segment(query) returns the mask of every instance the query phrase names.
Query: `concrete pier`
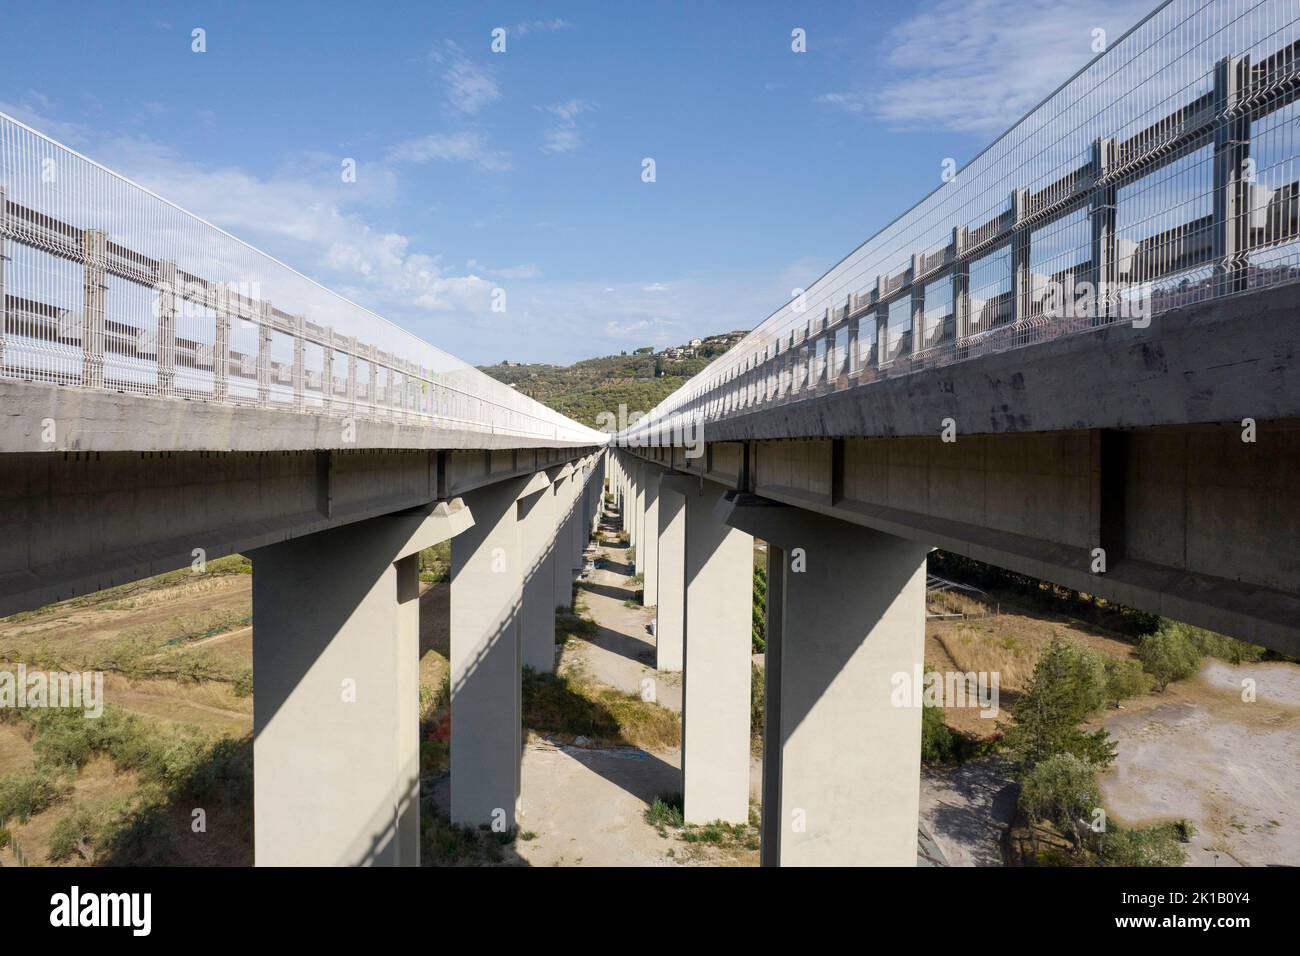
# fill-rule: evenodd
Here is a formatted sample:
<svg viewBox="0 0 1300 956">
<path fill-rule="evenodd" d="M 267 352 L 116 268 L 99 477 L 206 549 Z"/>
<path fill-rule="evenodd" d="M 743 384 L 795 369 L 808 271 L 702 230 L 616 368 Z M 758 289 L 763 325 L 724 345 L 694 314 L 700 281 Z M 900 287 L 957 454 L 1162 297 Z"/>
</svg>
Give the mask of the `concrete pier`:
<svg viewBox="0 0 1300 956">
<path fill-rule="evenodd" d="M 677 672 L 682 670 L 685 621 L 685 497 L 678 491 L 672 490 L 673 482 L 665 480 L 661 483 L 657 500 L 657 545 L 656 670 Z"/>
<path fill-rule="evenodd" d="M 692 478 L 666 478 L 662 480 L 685 497 L 685 612 L 682 773 L 683 813 L 687 823 L 704 823 L 716 820 L 736 823 L 748 820 L 752 588 L 752 535 L 723 523 L 717 509 L 724 487 Z"/>
<path fill-rule="evenodd" d="M 519 501 L 520 533 L 524 564 L 524 575 L 520 632 L 523 664 L 539 673 L 552 673 L 555 668 L 555 603 L 554 569 L 556 540 L 555 500 L 549 476 L 544 487 Z"/>
<path fill-rule="evenodd" d="M 470 525 L 470 513 L 459 502 L 365 521 L 252 550 L 254 639 L 254 792 L 255 860 L 258 865 L 419 865 L 418 709 L 418 551 L 453 536 Z"/>
<path fill-rule="evenodd" d="M 512 479 L 482 488 L 465 497 L 474 518 L 474 526 L 452 540 L 451 619 L 451 816 L 453 823 L 470 825 L 491 824 L 500 832 L 515 826 L 520 790 L 519 764 L 522 742 L 520 611 L 524 580 L 518 514 L 521 496 L 529 496 L 529 479 Z"/>
<path fill-rule="evenodd" d="M 914 667 L 923 665 L 926 546 L 803 510 L 765 503 L 745 504 L 742 497 L 727 520 L 769 541 L 766 716 L 761 859 L 764 865 L 915 865 L 919 793 L 921 712 L 918 700 L 902 706 L 894 699 L 895 675 L 911 680 Z"/>
</svg>

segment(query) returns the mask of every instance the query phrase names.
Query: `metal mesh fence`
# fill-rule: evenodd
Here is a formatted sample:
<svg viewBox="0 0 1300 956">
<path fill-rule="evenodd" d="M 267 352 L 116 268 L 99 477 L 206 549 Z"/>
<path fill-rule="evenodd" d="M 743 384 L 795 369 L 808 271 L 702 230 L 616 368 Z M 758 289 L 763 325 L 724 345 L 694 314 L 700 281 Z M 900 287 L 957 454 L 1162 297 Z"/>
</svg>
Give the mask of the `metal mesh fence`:
<svg viewBox="0 0 1300 956">
<path fill-rule="evenodd" d="M 573 444 L 593 444 L 602 436 L 508 387 L 230 235 L 7 116 L 0 116 L 0 377 L 151 396 L 388 421 Z"/>
<path fill-rule="evenodd" d="M 692 421 L 707 422 L 1121 322 L 1141 321 L 1178 306 L 1293 280 L 1300 274 L 1300 144 L 1297 137 L 1300 42 L 1300 6 L 1284 0 L 1170 0 L 1115 43 L 930 195 L 873 236 L 619 437 L 641 443 Z M 822 362 L 826 348 L 846 361 Z"/>
</svg>

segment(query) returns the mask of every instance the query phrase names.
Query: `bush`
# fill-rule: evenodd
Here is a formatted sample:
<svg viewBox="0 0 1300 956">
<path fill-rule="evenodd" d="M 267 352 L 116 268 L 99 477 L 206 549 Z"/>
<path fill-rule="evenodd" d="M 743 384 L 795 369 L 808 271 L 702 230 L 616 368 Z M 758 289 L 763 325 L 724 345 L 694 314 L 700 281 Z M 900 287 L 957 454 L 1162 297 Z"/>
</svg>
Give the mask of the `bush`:
<svg viewBox="0 0 1300 956">
<path fill-rule="evenodd" d="M 1186 851 L 1183 845 L 1189 837 L 1194 827 L 1186 821 L 1177 822 L 1133 830 L 1109 826 L 1098 842 L 1100 861 L 1103 865 L 1119 867 L 1182 867 L 1186 861 Z"/>
<path fill-rule="evenodd" d="M 105 828 L 90 811 L 84 808 L 78 808 L 58 822 L 51 831 L 48 855 L 49 862 L 61 862 L 77 854 L 89 863 L 94 863 L 96 846 L 103 842 Z"/>
<path fill-rule="evenodd" d="M 766 604 L 767 584 L 767 575 L 766 568 L 760 565 L 753 568 L 752 589 L 753 593 L 752 608 L 751 633 L 752 649 L 753 653 L 765 653 Z"/>
<path fill-rule="evenodd" d="M 761 747 L 763 738 L 765 715 L 765 672 L 755 664 L 751 663 L 751 706 L 750 727 L 752 744 Z"/>
<path fill-rule="evenodd" d="M 28 772 L 12 775 L 0 781 L 0 821 L 14 819 L 25 823 L 31 816 L 44 810 L 66 795 L 70 790 L 68 783 L 56 772 L 49 769 L 39 769 Z"/>
<path fill-rule="evenodd" d="M 1036 764 L 1024 777 L 1019 798 L 1019 806 L 1032 822 L 1048 821 L 1078 846 L 1081 841 L 1080 821 L 1088 822 L 1101 805 L 1096 766 L 1070 753 L 1058 753 Z"/>
<path fill-rule="evenodd" d="M 1143 636 L 1139 641 L 1136 653 L 1145 671 L 1153 678 L 1157 690 L 1163 692 L 1169 683 L 1189 677 L 1196 673 L 1201 663 L 1202 652 L 1186 626 L 1172 621 L 1163 621 L 1155 632 Z"/>
<path fill-rule="evenodd" d="M 1149 692 L 1153 682 L 1151 677 L 1144 671 L 1140 661 L 1109 658 L 1105 664 L 1105 693 L 1107 701 L 1117 707 L 1122 700 L 1143 695 Z"/>
<path fill-rule="evenodd" d="M 925 705 L 922 710 L 921 757 L 923 764 L 934 765 L 950 763 L 955 758 L 953 733 L 946 724 L 942 707 Z"/>
</svg>

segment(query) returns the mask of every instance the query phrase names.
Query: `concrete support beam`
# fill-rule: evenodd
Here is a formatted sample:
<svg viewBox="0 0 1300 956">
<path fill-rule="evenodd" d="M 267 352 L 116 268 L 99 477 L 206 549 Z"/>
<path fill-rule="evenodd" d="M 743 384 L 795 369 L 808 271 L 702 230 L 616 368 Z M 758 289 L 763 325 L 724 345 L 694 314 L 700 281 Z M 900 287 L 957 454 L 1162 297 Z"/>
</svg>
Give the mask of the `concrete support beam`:
<svg viewBox="0 0 1300 956">
<path fill-rule="evenodd" d="M 492 824 L 509 829 L 516 825 L 520 788 L 521 720 L 521 651 L 518 627 L 524 580 L 517 504 L 530 479 L 515 478 L 489 485 L 465 496 L 476 524 L 452 541 L 451 617 L 451 815 L 453 823 L 469 825 Z"/>
<path fill-rule="evenodd" d="M 470 513 L 457 504 L 386 516 L 252 550 L 254 640 L 254 792 L 255 860 L 258 865 L 419 865 L 418 640 L 418 551 L 466 529 Z"/>
<path fill-rule="evenodd" d="M 677 672 L 682 670 L 685 623 L 685 499 L 680 490 L 673 490 L 673 482 L 664 479 L 660 484 L 657 506 L 657 543 L 656 670 Z"/>
<path fill-rule="evenodd" d="M 685 497 L 685 612 L 682 773 L 683 815 L 689 824 L 720 820 L 736 823 L 748 820 L 752 586 L 752 535 L 724 524 L 718 506 L 724 492 L 723 486 L 690 478 L 666 478 L 662 480 Z"/>
<path fill-rule="evenodd" d="M 915 866 L 919 800 L 921 709 L 894 700 L 894 675 L 911 676 L 924 660 L 925 545 L 750 496 L 734 498 L 726 521 L 769 541 L 769 562 L 763 826 L 761 860 L 764 865 L 876 865 Z"/>
</svg>

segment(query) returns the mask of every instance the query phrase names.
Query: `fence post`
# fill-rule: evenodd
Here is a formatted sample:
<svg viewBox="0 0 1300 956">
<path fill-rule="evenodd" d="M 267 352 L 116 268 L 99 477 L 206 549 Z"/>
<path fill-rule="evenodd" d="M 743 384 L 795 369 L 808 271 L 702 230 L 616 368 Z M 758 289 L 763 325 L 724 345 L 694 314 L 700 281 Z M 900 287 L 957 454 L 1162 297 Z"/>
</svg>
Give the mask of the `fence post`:
<svg viewBox="0 0 1300 956">
<path fill-rule="evenodd" d="M 292 374 L 293 404 L 295 411 L 302 411 L 304 407 L 305 367 L 305 346 L 304 331 L 305 315 L 295 315 L 292 319 L 294 330 L 294 344 Z"/>
<path fill-rule="evenodd" d="M 1011 203 L 1013 223 L 1010 254 L 1012 278 L 1012 298 L 1011 323 L 1028 318 L 1030 312 L 1030 248 L 1031 232 L 1025 221 L 1028 211 L 1029 190 L 1016 187 L 1011 194 Z"/>
<path fill-rule="evenodd" d="M 1213 253 L 1215 269 L 1219 276 L 1220 295 L 1243 291 L 1247 284 L 1247 256 L 1249 245 L 1250 192 L 1254 174 L 1246 169 L 1250 160 L 1250 117 L 1238 106 L 1250 71 L 1249 56 L 1226 57 L 1216 64 L 1214 94 L 1217 121 L 1214 133 Z"/>
<path fill-rule="evenodd" d="M 274 315 L 272 303 L 268 300 L 260 300 L 260 319 L 258 337 L 257 372 L 258 392 L 258 402 L 260 406 L 268 405 L 270 400 L 271 347 L 273 340 L 272 327 Z"/>
<path fill-rule="evenodd" d="M 6 264 L 8 260 L 6 235 L 7 223 L 7 188 L 0 184 L 0 375 L 2 375 L 5 367 L 5 349 L 8 326 L 5 276 L 6 272 Z"/>
<path fill-rule="evenodd" d="M 954 226 L 953 232 L 952 294 L 954 318 L 954 334 L 960 355 L 961 345 L 970 333 L 969 272 L 969 262 L 963 256 L 967 233 L 966 226 Z"/>
<path fill-rule="evenodd" d="M 924 350 L 925 344 L 924 313 L 925 309 L 925 285 L 919 279 L 923 265 L 923 254 L 913 252 L 911 270 L 911 297 L 912 329 L 911 352 L 914 355 Z"/>
<path fill-rule="evenodd" d="M 1097 316 L 1100 322 L 1108 321 L 1117 278 L 1116 235 L 1116 186 L 1105 177 L 1114 161 L 1114 139 L 1100 137 L 1092 142 L 1093 187 L 1089 208 L 1091 224 L 1091 277 L 1094 287 Z"/>
<path fill-rule="evenodd" d="M 348 415 L 354 415 L 356 408 L 356 388 L 357 358 L 356 351 L 358 347 L 358 339 L 354 336 L 348 340 L 347 363 L 347 378 L 346 393 L 348 405 Z"/>
<path fill-rule="evenodd" d="M 230 325 L 230 288 L 224 284 L 219 284 L 216 289 L 215 327 L 213 353 L 213 400 L 222 404 L 227 400 L 228 392 Z"/>
<path fill-rule="evenodd" d="M 332 408 L 334 392 L 333 366 L 334 354 L 334 340 L 335 334 L 332 328 L 325 329 L 323 352 L 322 393 L 322 409 L 324 414 L 329 415 Z"/>
<path fill-rule="evenodd" d="M 101 388 L 104 383 L 104 368 L 105 302 L 106 284 L 105 263 L 107 239 L 106 233 L 101 230 L 88 229 L 83 232 L 83 251 L 84 269 L 82 335 L 83 362 L 81 384 L 86 387 Z"/>
<path fill-rule="evenodd" d="M 157 351 L 157 386 L 158 394 L 165 397 L 173 394 L 175 386 L 175 359 L 177 292 L 177 268 L 175 262 L 163 260 L 158 263 L 156 278 L 158 310 Z"/>
</svg>

